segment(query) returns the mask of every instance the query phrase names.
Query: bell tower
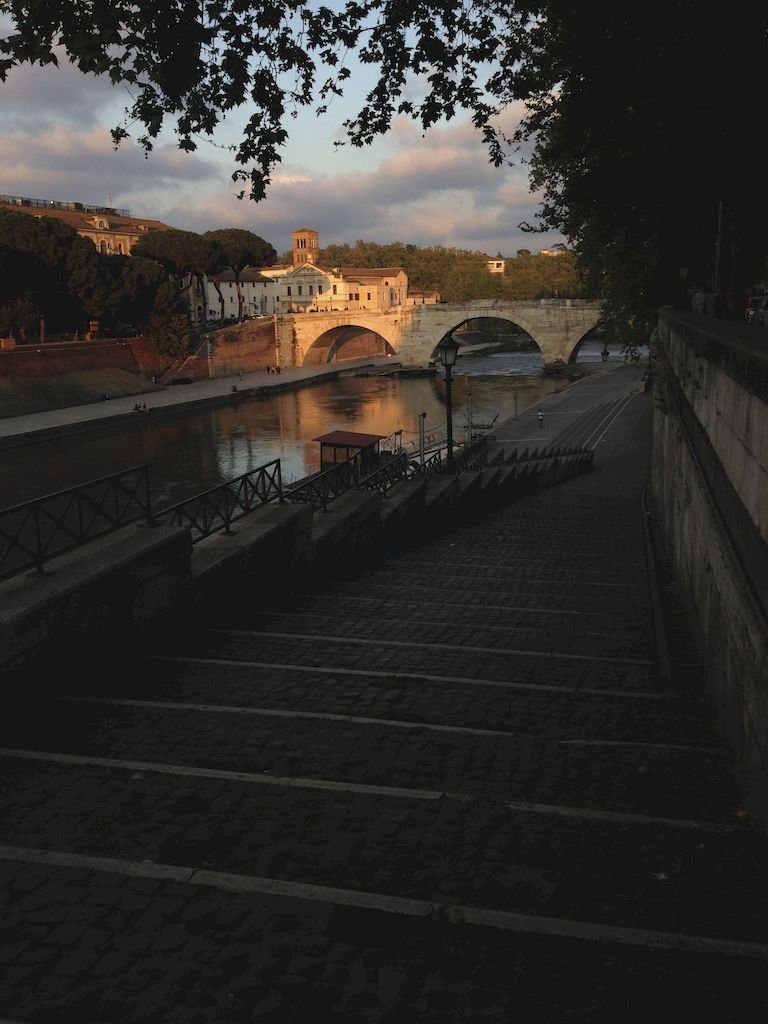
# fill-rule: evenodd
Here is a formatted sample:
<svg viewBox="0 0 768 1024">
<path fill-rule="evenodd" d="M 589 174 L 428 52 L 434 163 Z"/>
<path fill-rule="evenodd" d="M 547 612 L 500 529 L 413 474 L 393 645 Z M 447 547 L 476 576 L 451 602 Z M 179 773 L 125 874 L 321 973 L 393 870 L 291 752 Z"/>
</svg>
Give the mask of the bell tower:
<svg viewBox="0 0 768 1024">
<path fill-rule="evenodd" d="M 319 251 L 319 233 L 311 229 L 304 228 L 292 231 L 292 263 L 295 268 L 308 263 L 316 264 Z"/>
</svg>

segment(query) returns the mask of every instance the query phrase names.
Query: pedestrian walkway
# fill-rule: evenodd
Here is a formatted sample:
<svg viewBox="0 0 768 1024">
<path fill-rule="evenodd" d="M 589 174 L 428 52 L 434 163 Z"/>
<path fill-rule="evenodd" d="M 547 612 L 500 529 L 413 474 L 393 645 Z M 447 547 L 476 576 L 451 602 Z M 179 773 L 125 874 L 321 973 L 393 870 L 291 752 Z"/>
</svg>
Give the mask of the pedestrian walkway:
<svg viewBox="0 0 768 1024">
<path fill-rule="evenodd" d="M 365 359 L 342 364 L 336 363 L 321 366 L 285 368 L 279 374 L 265 370 L 173 386 L 167 386 L 152 392 L 62 408 L 21 416 L 0 418 L 0 448 L 20 439 L 54 431 L 81 430 L 89 425 L 128 418 L 136 415 L 135 404 L 146 404 L 148 413 L 177 410 L 190 405 L 216 403 L 232 399 L 235 389 L 242 398 L 266 390 L 275 390 L 296 387 L 319 378 L 336 376 L 363 366 L 392 364 L 384 359 Z"/>
<path fill-rule="evenodd" d="M 75 1020 L 80 1024 L 496 1024 L 508 1021 L 671 1024 L 682 1019 L 739 1024 L 763 1021 L 768 1010 L 767 842 L 742 815 L 739 780 L 700 690 L 697 664 L 644 500 L 650 460 L 652 400 L 626 370 L 626 396 L 596 447 L 594 471 L 449 527 L 435 521 L 428 541 L 383 550 L 352 568 L 282 592 L 263 579 L 145 651 L 117 653 L 111 665 L 60 665 L 67 692 L 55 698 L 37 678 L 29 702 L 0 719 L 0 870 L 2 884 L 0 1016 L 25 1024 Z M 618 376 L 610 392 L 594 378 L 547 401 L 541 435 L 534 410 L 499 429 L 496 443 L 554 440 L 599 402 L 617 400 Z M 669 670 L 660 672 L 659 644 L 666 640 Z"/>
<path fill-rule="evenodd" d="M 0 418 L 0 450 L 52 433 L 77 432 L 112 421 L 129 420 L 139 414 L 134 410 L 138 399 L 147 406 L 147 413 L 171 412 L 195 405 L 231 401 L 236 387 L 238 397 L 244 398 L 267 391 L 299 387 L 318 379 L 356 371 L 364 367 L 383 368 L 392 366 L 392 359 L 381 357 L 325 365 L 282 369 L 280 374 L 268 373 L 264 370 L 163 388 L 140 396 L 135 395 L 19 416 Z M 590 384 L 582 400 L 588 404 L 594 401 L 592 395 L 600 393 L 601 387 L 596 382 L 601 379 L 615 382 L 604 386 L 612 394 L 617 386 L 612 372 L 624 371 L 626 380 L 623 386 L 630 391 L 636 389 L 641 370 L 634 365 L 613 364 L 602 372 L 578 382 L 581 387 Z M 555 412 L 556 419 L 546 419 L 546 428 L 529 439 L 539 445 L 552 437 L 553 429 L 564 424 L 562 416 L 571 414 L 562 410 Z M 572 389 L 566 388 L 564 392 L 549 397 L 543 402 L 548 409 Z M 509 420 L 508 433 L 517 421 Z M 522 421 L 527 424 L 529 419 L 523 414 Z"/>
</svg>

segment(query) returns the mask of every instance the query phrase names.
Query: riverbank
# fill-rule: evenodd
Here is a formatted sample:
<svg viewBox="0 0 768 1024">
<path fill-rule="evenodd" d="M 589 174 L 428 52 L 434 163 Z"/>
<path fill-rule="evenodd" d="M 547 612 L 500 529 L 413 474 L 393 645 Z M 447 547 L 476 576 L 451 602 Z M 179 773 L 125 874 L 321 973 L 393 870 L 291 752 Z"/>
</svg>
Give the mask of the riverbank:
<svg viewBox="0 0 768 1024">
<path fill-rule="evenodd" d="M 398 364 L 389 357 L 377 357 L 324 365 L 284 369 L 279 373 L 260 371 L 171 386 L 148 385 L 146 390 L 118 394 L 105 390 L 92 395 L 92 400 L 30 412 L 24 415 L 0 416 L 0 450 L 19 447 L 65 434 L 79 434 L 113 425 L 120 426 L 140 416 L 168 416 L 183 413 L 196 406 L 228 405 L 261 395 L 294 389 L 339 376 L 394 369 Z M 584 363 L 572 368 L 573 373 L 563 377 L 563 388 L 583 377 L 602 372 L 617 364 L 613 363 Z"/>
<path fill-rule="evenodd" d="M 51 410 L 96 403 L 107 393 L 113 398 L 132 398 L 144 401 L 146 397 L 163 390 L 163 385 L 155 384 L 143 376 L 118 367 L 79 370 L 42 377 L 34 376 L 0 377 L 0 419 L 43 413 Z"/>
<path fill-rule="evenodd" d="M 392 359 L 368 359 L 318 366 L 284 369 L 278 374 L 261 371 L 171 386 L 149 385 L 149 390 L 119 395 L 105 391 L 86 402 L 0 418 L 0 450 L 16 447 L 46 439 L 54 434 L 74 434 L 131 421 L 138 416 L 161 416 L 178 414 L 194 406 L 230 404 L 260 395 L 293 389 L 360 370 L 365 367 L 392 366 Z"/>
</svg>

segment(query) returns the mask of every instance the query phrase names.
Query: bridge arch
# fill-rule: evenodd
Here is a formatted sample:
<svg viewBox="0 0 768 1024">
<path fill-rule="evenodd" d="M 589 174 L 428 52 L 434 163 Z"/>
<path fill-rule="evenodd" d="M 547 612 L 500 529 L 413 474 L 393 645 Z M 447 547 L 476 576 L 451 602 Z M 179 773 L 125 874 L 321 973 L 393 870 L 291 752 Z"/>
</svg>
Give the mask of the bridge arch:
<svg viewBox="0 0 768 1024">
<path fill-rule="evenodd" d="M 333 362 L 372 357 L 379 357 L 394 354 L 394 349 L 382 335 L 368 328 L 352 323 L 346 323 L 330 328 L 319 335 L 303 353 L 302 366 L 324 365 Z"/>
<path fill-rule="evenodd" d="M 338 359 L 356 359 L 354 338 L 367 337 L 367 341 L 358 341 L 361 355 L 394 353 L 404 363 L 426 366 L 440 341 L 467 321 L 485 318 L 504 319 L 522 328 L 540 349 L 545 365 L 561 362 L 571 362 L 581 342 L 598 324 L 602 304 L 594 300 L 547 299 L 526 301 L 478 300 L 464 303 L 400 306 L 387 310 L 371 311 L 356 310 L 282 315 L 275 318 L 275 338 L 283 365 L 317 365 Z"/>
<path fill-rule="evenodd" d="M 522 318 L 514 319 L 508 316 L 494 315 L 495 316 L 474 317 L 462 320 L 453 325 L 443 337 L 452 336 L 460 343 L 473 344 L 485 343 L 496 339 L 500 336 L 498 331 L 490 331 L 485 327 L 485 322 L 490 321 L 518 328 L 520 331 L 509 331 L 509 337 L 527 341 L 526 348 L 541 351 L 540 347 L 527 329 L 518 321 Z M 475 331 L 463 331 L 465 325 L 474 323 L 479 320 L 483 320 L 484 324 Z M 436 357 L 437 351 L 433 349 L 432 358 Z"/>
<path fill-rule="evenodd" d="M 598 324 L 602 304 L 590 300 L 486 301 L 479 300 L 463 304 L 445 304 L 417 307 L 411 322 L 409 335 L 404 340 L 397 352 L 404 361 L 420 363 L 430 358 L 440 340 L 468 321 L 480 319 L 499 319 L 512 323 L 524 330 L 540 350 L 545 365 L 562 362 L 571 363 L 581 342 Z"/>
</svg>

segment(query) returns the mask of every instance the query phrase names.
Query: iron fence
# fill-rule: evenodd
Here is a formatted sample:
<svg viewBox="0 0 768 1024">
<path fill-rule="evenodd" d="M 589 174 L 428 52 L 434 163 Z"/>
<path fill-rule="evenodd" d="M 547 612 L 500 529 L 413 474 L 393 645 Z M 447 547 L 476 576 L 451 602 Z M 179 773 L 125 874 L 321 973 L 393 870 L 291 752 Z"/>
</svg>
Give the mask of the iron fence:
<svg viewBox="0 0 768 1024">
<path fill-rule="evenodd" d="M 425 458 L 424 463 L 417 460 L 411 460 L 409 470 L 409 476 L 412 478 L 418 478 L 426 480 L 442 471 L 442 452 L 436 449 L 432 454 Z"/>
<path fill-rule="evenodd" d="M 281 475 L 281 461 L 276 459 L 227 482 L 163 510 L 157 516 L 158 521 L 171 525 L 188 526 L 194 543 L 216 532 L 230 532 L 231 524 L 241 518 L 260 505 L 284 498 Z"/>
<path fill-rule="evenodd" d="M 279 458 L 155 514 L 151 509 L 148 466 L 137 466 L 0 512 L 0 581 L 32 567 L 42 574 L 46 561 L 127 524 L 143 520 L 149 525 L 157 523 L 189 527 L 193 543 L 220 531 L 229 532 L 233 523 L 259 506 L 276 500 L 308 503 L 314 511 L 326 511 L 330 501 L 351 489 L 377 489 L 383 493 L 402 479 L 427 479 L 446 470 L 441 450 L 434 451 L 423 463 L 411 458 L 402 447 L 396 454 L 387 455 L 378 469 L 362 478 L 359 455 L 283 489 Z M 582 446 L 563 446 L 512 452 L 505 460 L 503 449 L 489 461 L 486 439 L 456 457 L 454 472 L 502 464 L 516 465 L 521 478 L 549 475 L 559 479 L 592 467 L 593 451 Z"/>
<path fill-rule="evenodd" d="M 141 465 L 0 511 L 0 579 L 8 578 L 30 568 L 42 574 L 46 562 L 79 546 L 86 541 L 109 533 L 127 524 L 141 520 L 150 525 L 153 521 L 149 490 L 148 466 Z"/>
<path fill-rule="evenodd" d="M 375 472 L 360 480 L 360 487 L 364 489 L 375 489 L 385 493 L 393 485 L 409 476 L 410 465 L 407 454 L 401 449 L 399 453 L 390 458 L 387 458 Z"/>
<path fill-rule="evenodd" d="M 359 486 L 360 480 L 360 468 L 358 456 L 353 457 L 326 470 L 307 478 L 283 492 L 284 499 L 293 502 L 305 502 L 311 505 L 313 511 L 327 511 L 328 502 L 346 491 Z"/>
</svg>

